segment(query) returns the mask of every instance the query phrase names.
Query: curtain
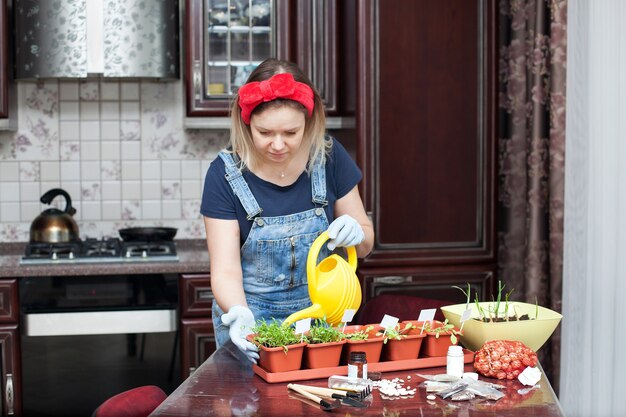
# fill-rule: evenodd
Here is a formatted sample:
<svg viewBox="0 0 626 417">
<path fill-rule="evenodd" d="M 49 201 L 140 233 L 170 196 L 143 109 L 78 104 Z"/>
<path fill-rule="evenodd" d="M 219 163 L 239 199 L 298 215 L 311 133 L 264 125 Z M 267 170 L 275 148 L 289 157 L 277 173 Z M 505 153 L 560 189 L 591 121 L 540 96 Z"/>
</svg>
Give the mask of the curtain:
<svg viewBox="0 0 626 417">
<path fill-rule="evenodd" d="M 570 0 L 568 22 L 568 75 L 566 171 L 563 306 L 561 381 L 560 399 L 567 416 L 626 416 L 626 401 L 624 375 L 626 371 L 626 357 L 622 351 L 626 345 L 626 318 L 622 296 L 626 294 L 626 36 L 626 3 L 622 0 Z"/>
<path fill-rule="evenodd" d="M 513 290 L 512 299 L 540 305 L 561 312 L 564 196 L 565 124 L 566 0 L 500 0 L 499 31 L 499 82 L 498 241 L 498 278 L 506 285 L 505 292 Z M 560 326 L 550 340 L 538 352 L 541 363 L 556 392 L 559 386 Z"/>
</svg>

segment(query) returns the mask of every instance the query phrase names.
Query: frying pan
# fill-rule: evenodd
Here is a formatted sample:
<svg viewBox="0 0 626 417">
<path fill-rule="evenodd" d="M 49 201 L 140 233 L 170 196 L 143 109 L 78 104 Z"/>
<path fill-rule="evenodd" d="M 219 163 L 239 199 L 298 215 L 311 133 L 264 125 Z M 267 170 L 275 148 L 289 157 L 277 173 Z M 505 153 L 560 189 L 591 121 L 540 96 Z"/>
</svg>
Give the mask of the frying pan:
<svg viewBox="0 0 626 417">
<path fill-rule="evenodd" d="M 119 234 L 124 241 L 172 241 L 177 232 L 177 228 L 157 227 L 134 227 L 132 228 L 119 229 Z"/>
</svg>

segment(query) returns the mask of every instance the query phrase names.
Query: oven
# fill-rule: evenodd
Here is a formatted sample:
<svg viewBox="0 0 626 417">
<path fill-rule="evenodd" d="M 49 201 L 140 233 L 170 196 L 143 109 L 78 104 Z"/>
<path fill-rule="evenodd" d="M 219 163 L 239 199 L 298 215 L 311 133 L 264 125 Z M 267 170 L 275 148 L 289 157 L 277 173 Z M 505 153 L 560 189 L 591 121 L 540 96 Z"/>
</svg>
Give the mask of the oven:
<svg viewBox="0 0 626 417">
<path fill-rule="evenodd" d="M 29 245 L 21 262 L 28 265 L 37 264 L 44 268 L 59 269 L 59 273 L 51 276 L 22 277 L 19 283 L 23 393 L 24 415 L 90 415 L 103 400 L 127 389 L 142 385 L 158 385 L 169 393 L 180 383 L 177 312 L 178 302 L 178 274 L 107 274 L 74 276 L 61 273 L 65 265 L 90 263 L 101 264 L 103 271 L 109 263 L 178 262 L 174 242 L 126 242 L 115 239 L 86 239 L 80 242 Z"/>
</svg>

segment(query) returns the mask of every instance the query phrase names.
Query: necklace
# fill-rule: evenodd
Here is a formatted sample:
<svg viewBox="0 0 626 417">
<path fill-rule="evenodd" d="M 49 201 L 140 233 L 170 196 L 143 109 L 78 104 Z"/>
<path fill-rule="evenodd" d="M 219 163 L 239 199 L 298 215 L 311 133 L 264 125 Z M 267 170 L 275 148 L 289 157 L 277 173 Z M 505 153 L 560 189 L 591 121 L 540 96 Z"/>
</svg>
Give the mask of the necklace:
<svg viewBox="0 0 626 417">
<path fill-rule="evenodd" d="M 285 176 L 285 172 L 283 171 L 281 171 L 280 176 L 280 178 L 284 178 Z"/>
</svg>

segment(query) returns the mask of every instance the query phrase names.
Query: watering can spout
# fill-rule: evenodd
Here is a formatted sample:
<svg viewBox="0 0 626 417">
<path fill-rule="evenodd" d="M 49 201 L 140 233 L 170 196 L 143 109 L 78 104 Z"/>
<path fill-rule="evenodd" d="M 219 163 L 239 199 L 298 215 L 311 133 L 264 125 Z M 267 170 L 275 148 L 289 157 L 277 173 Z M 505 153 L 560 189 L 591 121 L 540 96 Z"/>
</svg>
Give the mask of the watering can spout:
<svg viewBox="0 0 626 417">
<path fill-rule="evenodd" d="M 287 317 L 283 323 L 285 325 L 289 325 L 300 320 L 310 317 L 311 319 L 323 318 L 325 313 L 321 305 L 317 304 L 313 304 L 313 305 L 304 309 L 294 313 Z"/>
<path fill-rule="evenodd" d="M 312 306 L 292 314 L 285 321 L 286 325 L 308 317 L 315 318 L 325 318 L 330 325 L 340 324 L 346 309 L 352 309 L 356 310 L 360 307 L 361 299 L 361 290 L 359 281 L 356 275 L 357 257 L 355 247 L 347 247 L 348 261 L 338 255 L 334 254 L 326 258 L 316 265 L 318 255 L 320 250 L 329 237 L 327 232 L 323 232 L 313 243 L 309 251 L 307 262 L 307 275 L 309 295 L 311 299 Z"/>
</svg>

